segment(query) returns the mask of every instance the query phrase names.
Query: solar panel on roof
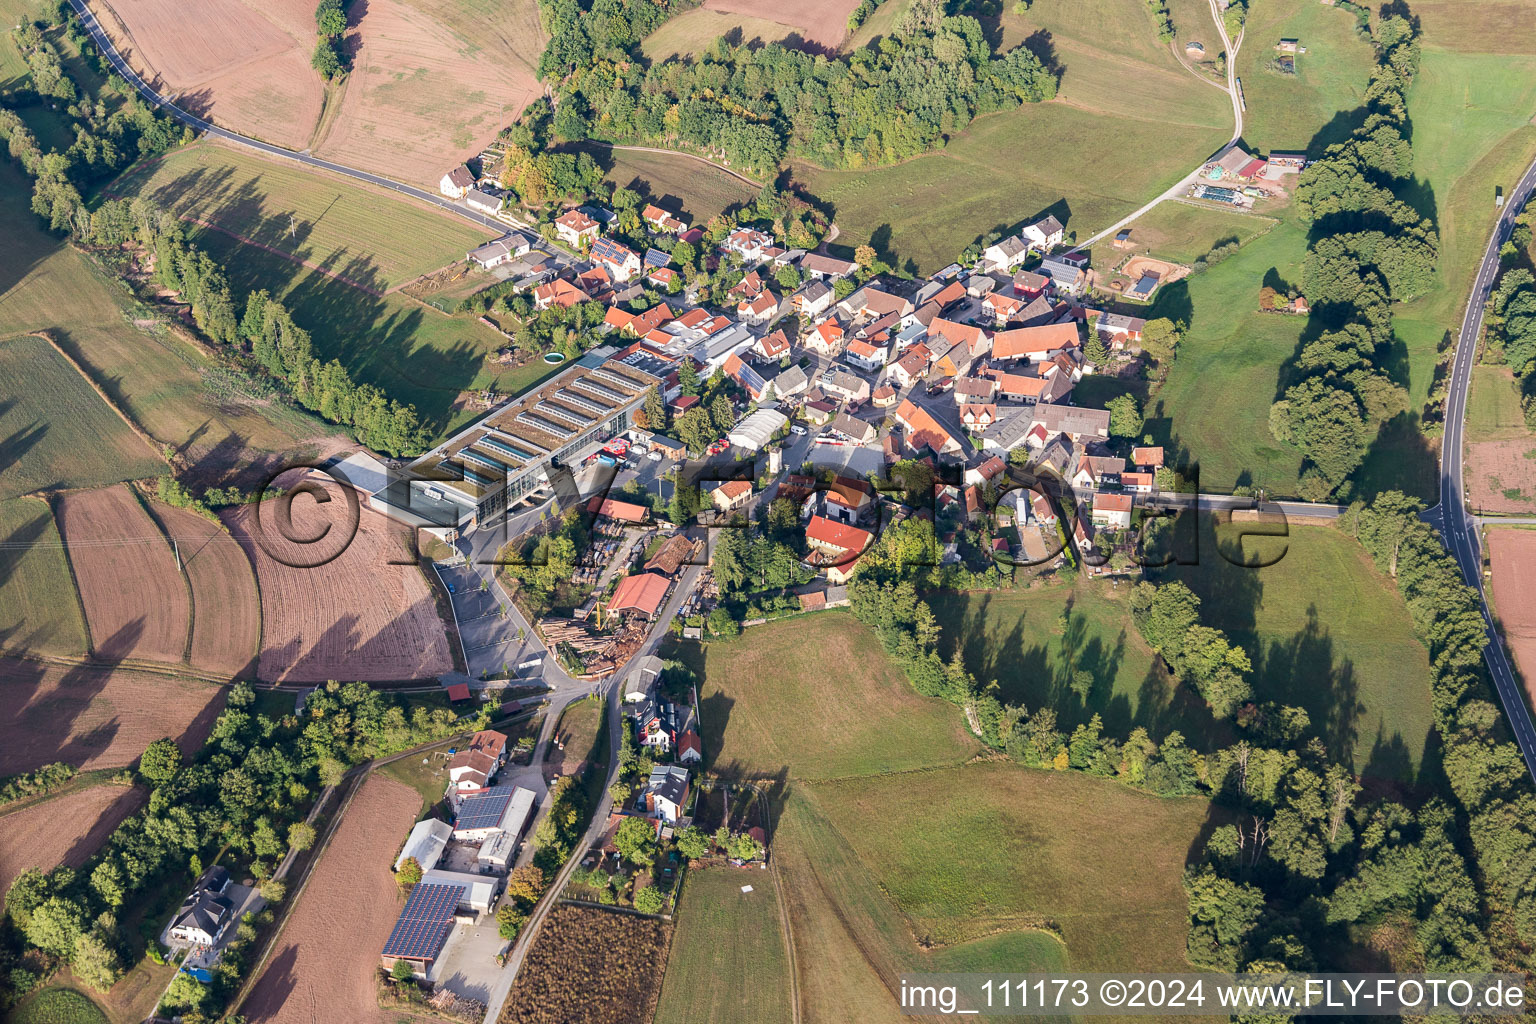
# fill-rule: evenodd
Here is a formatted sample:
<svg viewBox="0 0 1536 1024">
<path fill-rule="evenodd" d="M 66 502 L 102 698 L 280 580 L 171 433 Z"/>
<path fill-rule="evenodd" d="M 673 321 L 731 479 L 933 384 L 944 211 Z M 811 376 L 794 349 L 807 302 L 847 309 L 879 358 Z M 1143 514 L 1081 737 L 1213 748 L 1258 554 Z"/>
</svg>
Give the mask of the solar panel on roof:
<svg viewBox="0 0 1536 1024">
<path fill-rule="evenodd" d="M 497 786 L 467 799 L 461 807 L 456 826 L 459 830 L 490 828 L 498 826 L 517 788 L 510 786 Z"/>
<path fill-rule="evenodd" d="M 462 897 L 464 887 L 459 885 L 428 883 L 418 883 L 412 890 L 410 896 L 382 950 L 384 956 L 431 960 L 440 952 L 452 925 L 452 918 Z"/>
</svg>

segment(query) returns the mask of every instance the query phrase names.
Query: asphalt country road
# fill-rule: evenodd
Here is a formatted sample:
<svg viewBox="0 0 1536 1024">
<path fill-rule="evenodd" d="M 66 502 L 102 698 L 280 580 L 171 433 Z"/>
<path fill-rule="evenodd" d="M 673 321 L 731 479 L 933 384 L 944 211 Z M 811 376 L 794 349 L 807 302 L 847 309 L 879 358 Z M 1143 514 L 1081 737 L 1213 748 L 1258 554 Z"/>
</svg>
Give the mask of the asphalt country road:
<svg viewBox="0 0 1536 1024">
<path fill-rule="evenodd" d="M 1473 366 L 1486 303 L 1500 272 L 1499 250 L 1513 228 L 1514 220 L 1536 189 L 1536 163 L 1532 164 L 1508 197 L 1493 230 L 1479 266 L 1460 329 L 1447 399 L 1444 437 L 1442 442 L 1439 504 L 1425 513 L 1425 518 L 1439 528 L 1443 540 L 1460 565 L 1466 583 L 1477 590 L 1481 599 L 1486 638 L 1485 656 L 1494 685 L 1530 774 L 1536 780 L 1536 731 L 1524 693 L 1500 634 L 1494 627 L 1482 582 L 1482 561 L 1476 521 L 1467 508 L 1464 492 L 1464 441 L 1466 408 Z"/>
</svg>

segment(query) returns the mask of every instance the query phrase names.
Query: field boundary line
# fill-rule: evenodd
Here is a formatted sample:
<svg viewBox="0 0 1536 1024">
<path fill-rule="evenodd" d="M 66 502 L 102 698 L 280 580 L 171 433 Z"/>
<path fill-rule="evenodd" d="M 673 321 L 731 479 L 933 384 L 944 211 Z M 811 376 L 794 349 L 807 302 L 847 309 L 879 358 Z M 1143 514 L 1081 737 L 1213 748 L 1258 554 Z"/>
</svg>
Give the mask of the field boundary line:
<svg viewBox="0 0 1536 1024">
<path fill-rule="evenodd" d="M 51 330 L 45 329 L 29 333 L 44 340 L 79 374 L 98 396 L 129 428 L 151 451 L 158 460 L 169 465 L 160 448 L 160 443 L 132 419 L 106 392 L 76 359 L 67 352 L 53 336 Z"/>
<path fill-rule="evenodd" d="M 86 639 L 86 655 L 82 662 L 92 660 L 95 650 L 91 627 L 84 604 L 80 586 L 63 528 L 54 500 L 44 497 L 54 523 L 54 527 L 61 540 L 61 548 Z"/>
<path fill-rule="evenodd" d="M 679 156 L 706 164 L 743 182 L 759 190 L 763 187 L 763 183 L 713 161 L 703 155 L 664 147 L 653 147 L 606 142 L 602 140 L 588 139 L 585 144 L 602 146 L 612 150 L 653 153 L 661 155 Z"/>
<path fill-rule="evenodd" d="M 190 576 L 185 567 L 185 561 L 181 559 L 178 545 L 170 535 L 165 523 L 156 515 L 147 496 L 142 493 L 136 482 L 128 484 L 129 488 L 149 519 L 161 533 L 178 563 L 178 574 L 186 591 L 189 609 L 186 640 L 183 653 L 183 661 L 190 664 L 192 647 L 197 614 L 196 603 L 190 581 Z"/>
</svg>

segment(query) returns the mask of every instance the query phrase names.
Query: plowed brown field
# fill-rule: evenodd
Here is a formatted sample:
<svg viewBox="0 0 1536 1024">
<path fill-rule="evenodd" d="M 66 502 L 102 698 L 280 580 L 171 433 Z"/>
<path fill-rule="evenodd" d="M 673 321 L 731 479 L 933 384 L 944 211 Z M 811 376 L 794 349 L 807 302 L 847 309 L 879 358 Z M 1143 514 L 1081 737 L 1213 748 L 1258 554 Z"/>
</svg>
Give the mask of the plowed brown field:
<svg viewBox="0 0 1536 1024">
<path fill-rule="evenodd" d="M 1472 507 L 1480 512 L 1529 513 L 1536 510 L 1536 439 L 1519 439 L 1475 442 L 1468 445 L 1467 486 Z"/>
<path fill-rule="evenodd" d="M 383 776 L 371 775 L 351 803 L 334 836 L 314 870 L 242 1012 L 252 1024 L 313 1024 L 395 1022 L 401 1015 L 378 1009 L 374 977 L 382 948 L 403 906 L 390 869 L 393 854 L 414 821 L 421 799 L 415 790 Z"/>
<path fill-rule="evenodd" d="M 1528 694 L 1536 695 L 1536 626 L 1536 531 L 1506 528 L 1488 530 L 1488 537 L 1494 604 L 1505 639 L 1515 659 L 1517 670 L 1523 679 Z"/>
<path fill-rule="evenodd" d="M 847 33 L 847 17 L 858 4 L 858 0 L 777 0 L 773 3 L 766 3 L 762 0 L 707 0 L 703 5 L 705 9 L 767 19 L 797 28 L 805 42 L 830 52 L 838 48 Z"/>
<path fill-rule="evenodd" d="M 190 663 L 198 669 L 232 676 L 248 674 L 254 670 L 260 631 L 260 602 L 251 565 L 244 551 L 218 523 L 188 511 L 158 504 L 152 509 L 169 536 L 178 543 L 193 597 L 193 620 Z"/>
<path fill-rule="evenodd" d="M 307 145 L 323 106 L 324 83 L 308 64 L 314 38 L 313 3 L 308 0 L 266 0 L 260 3 L 237 0 L 200 0 L 192 6 L 179 0 L 110 0 L 98 9 L 101 23 L 131 66 L 151 83 L 168 92 L 180 105 L 225 127 L 297 150 Z"/>
<path fill-rule="evenodd" d="M 103 784 L 35 804 L 0 817 L 0 892 L 6 891 L 18 875 L 33 867 L 48 870 L 63 863 L 77 868 L 88 859 L 121 821 L 137 810 L 147 796 L 144 790 Z"/>
<path fill-rule="evenodd" d="M 322 504 L 306 493 L 293 496 L 291 527 L 284 528 L 276 502 L 263 504 L 258 541 L 257 511 L 249 505 L 223 514 L 233 536 L 253 558 L 262 597 L 263 629 L 258 674 L 263 680 L 313 682 L 330 680 L 371 681 L 433 678 L 453 668 L 446 634 L 427 583 L 416 564 L 390 564 L 406 557 L 409 531 L 366 506 L 360 507 L 357 534 L 341 548 L 349 532 L 345 494 L 339 485 L 329 483 L 324 490 L 331 500 Z M 291 540 L 318 536 L 332 530 L 319 545 Z M 311 569 L 293 566 L 314 564 L 325 555 L 335 556 Z"/>
<path fill-rule="evenodd" d="M 188 755 L 202 745 L 224 703 L 225 690 L 210 684 L 118 669 L 86 666 L 64 667 L 0 658 L 0 776 L 20 773 L 60 760 L 82 769 L 122 768 L 135 761 L 151 741 L 168 736 L 176 739 Z"/>
<path fill-rule="evenodd" d="M 63 495 L 56 504 L 56 517 L 85 610 L 93 651 L 100 657 L 114 660 L 138 658 L 170 662 L 183 662 L 187 646 L 190 605 L 187 585 L 176 567 L 170 544 L 125 485 Z"/>
</svg>

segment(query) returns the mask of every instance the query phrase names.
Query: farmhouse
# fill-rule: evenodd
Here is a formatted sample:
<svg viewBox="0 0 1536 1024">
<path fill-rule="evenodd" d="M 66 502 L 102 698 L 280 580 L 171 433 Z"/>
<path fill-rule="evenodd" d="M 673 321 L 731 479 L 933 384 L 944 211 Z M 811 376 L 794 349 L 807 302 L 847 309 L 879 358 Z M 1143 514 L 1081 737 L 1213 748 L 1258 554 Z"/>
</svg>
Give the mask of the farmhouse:
<svg viewBox="0 0 1536 1024">
<path fill-rule="evenodd" d="M 1109 411 L 1045 403 L 1034 406 L 1031 422 L 1032 427 L 1037 425 L 1044 428 L 1045 442 L 1060 434 L 1066 434 L 1073 442 L 1084 443 L 1088 440 L 1101 440 L 1108 437 L 1110 417 Z"/>
<path fill-rule="evenodd" d="M 191 945 L 214 946 L 234 919 L 234 906 L 226 894 L 231 878 L 225 868 L 215 865 L 206 869 L 182 904 L 167 931 L 168 937 L 174 941 Z"/>
<path fill-rule="evenodd" d="M 529 252 L 532 248 L 532 240 L 523 232 L 513 231 L 500 238 L 487 243 L 467 253 L 466 259 L 486 269 L 508 262 Z"/>
<path fill-rule="evenodd" d="M 809 561 L 813 564 L 825 564 L 843 561 L 850 556 L 861 554 L 874 537 L 870 532 L 849 524 L 815 514 L 806 525 L 806 541 L 813 554 Z"/>
<path fill-rule="evenodd" d="M 499 189 L 478 187 L 469 191 L 464 197 L 465 204 L 478 212 L 493 216 L 497 215 L 501 209 L 504 195 Z"/>
<path fill-rule="evenodd" d="M 644 572 L 621 578 L 607 604 L 609 612 L 635 615 L 648 621 L 653 619 L 661 610 L 672 582 L 665 576 L 658 573 Z"/>
<path fill-rule="evenodd" d="M 441 194 L 451 199 L 462 199 L 474 187 L 475 181 L 474 176 L 465 165 L 460 164 L 444 175 L 440 181 L 439 188 Z"/>
<path fill-rule="evenodd" d="M 599 229 L 597 222 L 579 210 L 570 210 L 554 221 L 557 237 L 572 247 L 579 248 L 597 238 Z"/>
<path fill-rule="evenodd" d="M 905 440 L 908 448 L 915 452 L 927 447 L 937 455 L 956 454 L 963 446 L 924 409 L 912 402 L 910 398 L 903 401 L 896 411 L 895 416 L 897 422 L 906 432 Z"/>
<path fill-rule="evenodd" d="M 1100 493 L 1093 496 L 1092 521 L 1098 527 L 1118 529 L 1128 529 L 1131 524 L 1132 496 L 1128 494 L 1104 494 Z"/>
<path fill-rule="evenodd" d="M 1032 327 L 1016 328 L 997 332 L 993 339 L 992 354 L 995 359 L 1002 360 L 1026 359 L 1040 361 L 1053 354 L 1078 345 L 1078 329 L 1074 320 L 1063 323 Z"/>
<path fill-rule="evenodd" d="M 858 269 L 858 264 L 811 252 L 801 259 L 799 266 L 810 277 L 818 281 L 832 281 L 848 277 Z"/>
<path fill-rule="evenodd" d="M 1064 226 L 1054 215 L 1049 215 L 1021 230 L 1021 235 L 1033 246 L 1047 251 L 1056 246 L 1061 244 L 1064 238 Z"/>
<path fill-rule="evenodd" d="M 654 766 L 649 777 L 642 798 L 646 811 L 669 824 L 676 824 L 681 817 L 686 804 L 689 788 L 689 774 L 687 770 L 675 765 Z"/>
<path fill-rule="evenodd" d="M 397 873 L 408 859 L 414 858 L 423 871 L 429 870 L 436 866 L 452 834 L 452 829 L 447 823 L 434 818 L 429 818 L 415 823 L 393 867 Z"/>
</svg>

